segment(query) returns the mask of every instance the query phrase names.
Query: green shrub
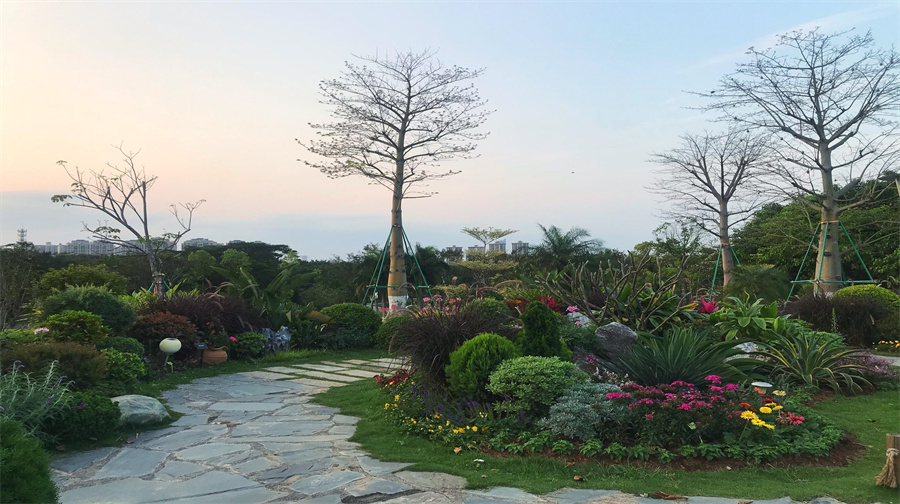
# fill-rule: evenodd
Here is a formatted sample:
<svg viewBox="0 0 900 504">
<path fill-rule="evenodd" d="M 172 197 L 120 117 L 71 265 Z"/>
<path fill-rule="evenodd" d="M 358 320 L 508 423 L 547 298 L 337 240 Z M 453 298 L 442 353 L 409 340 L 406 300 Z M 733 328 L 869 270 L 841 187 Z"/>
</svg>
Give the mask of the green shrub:
<svg viewBox="0 0 900 504">
<path fill-rule="evenodd" d="M 236 339 L 231 342 L 231 355 L 236 359 L 253 359 L 262 357 L 264 353 L 267 339 L 263 334 L 252 332 L 245 332 L 233 337 Z"/>
<path fill-rule="evenodd" d="M 853 362 L 853 358 L 860 357 L 863 351 L 846 348 L 840 343 L 840 339 L 829 333 L 809 331 L 785 334 L 780 338 L 762 343 L 762 347 L 756 354 L 766 357 L 766 361 L 760 361 L 760 366 L 769 370 L 775 378 L 781 378 L 791 383 L 819 387 L 824 387 L 837 391 L 859 391 L 862 385 L 871 385 L 861 374 L 866 369 L 859 364 Z"/>
<path fill-rule="evenodd" d="M 839 289 L 832 298 L 836 300 L 848 300 L 853 304 L 863 307 L 869 304 L 874 304 L 881 308 L 883 315 L 875 320 L 875 328 L 863 342 L 869 345 L 874 344 L 881 340 L 887 340 L 894 339 L 900 332 L 900 296 L 889 290 L 875 285 L 857 285 Z"/>
<path fill-rule="evenodd" d="M 57 372 L 68 380 L 73 382 L 72 387 L 79 389 L 88 388 L 103 380 L 106 376 L 108 368 L 106 361 L 93 345 L 87 345 L 71 342 L 46 342 L 21 345 L 6 350 L 0 354 L 0 367 L 7 369 L 17 360 L 30 372 L 45 372 L 50 368 L 54 361 L 58 361 Z"/>
<path fill-rule="evenodd" d="M 561 362 L 558 357 L 527 356 L 504 361 L 490 376 L 488 390 L 495 394 L 510 398 L 496 405 L 498 411 L 517 414 L 522 413 L 535 417 L 539 417 L 545 415 L 550 406 L 561 393 L 576 384 L 587 380 L 587 374 L 580 371 L 570 362 Z"/>
<path fill-rule="evenodd" d="M 158 347 L 160 342 L 166 338 L 175 338 L 180 340 L 183 348 L 173 355 L 174 360 L 183 360 L 193 355 L 194 351 L 193 345 L 200 341 L 201 337 L 192 323 L 185 317 L 169 313 L 155 312 L 140 316 L 135 324 L 129 331 L 128 335 L 142 344 L 149 352 L 154 354 L 159 352 Z"/>
<path fill-rule="evenodd" d="M 128 281 L 126 277 L 116 272 L 109 270 L 106 265 L 98 265 L 92 266 L 71 264 L 65 268 L 48 270 L 41 278 L 35 287 L 35 298 L 43 298 L 57 291 L 62 291 L 71 286 L 87 286 L 106 287 L 111 293 L 119 295 L 124 294 Z"/>
<path fill-rule="evenodd" d="M 30 436 L 22 424 L 10 418 L 0 416 L 0 482 L 0 503 L 36 503 L 43 504 L 59 502 L 57 489 L 52 480 L 50 468 L 50 457 L 38 440 Z"/>
<path fill-rule="evenodd" d="M 86 311 L 74 310 L 67 310 L 58 314 L 52 315 L 45 322 L 46 327 L 50 330 L 48 334 L 53 340 L 63 342 L 90 343 L 97 343 L 108 336 L 108 328 L 104 326 L 102 317 Z"/>
<path fill-rule="evenodd" d="M 743 354 L 734 341 L 717 341 L 705 334 L 686 328 L 679 328 L 662 337 L 644 336 L 616 363 L 606 363 L 606 367 L 616 373 L 626 375 L 635 383 L 648 386 L 679 381 L 694 383 L 702 383 L 705 377 L 711 375 L 721 376 L 725 381 L 738 382 L 746 379 L 746 373 L 751 371 L 759 364 L 758 360 L 737 357 Z"/>
<path fill-rule="evenodd" d="M 103 324 L 109 328 L 113 335 L 122 336 L 135 322 L 137 316 L 133 308 L 105 287 L 85 286 L 81 287 L 70 287 L 65 290 L 54 293 L 38 302 L 36 317 L 39 321 L 45 320 L 49 317 L 67 310 L 73 310 L 86 311 L 100 316 L 103 320 Z"/>
<path fill-rule="evenodd" d="M 333 319 L 329 327 L 336 332 L 347 331 L 360 331 L 361 337 L 368 337 L 369 342 L 365 347 L 370 347 L 372 339 L 382 322 L 379 314 L 369 307 L 356 303 L 342 303 L 324 308 L 321 312 Z"/>
<path fill-rule="evenodd" d="M 262 319 L 260 311 L 239 297 L 210 293 L 202 294 L 178 292 L 176 295 L 160 298 L 154 295 L 148 300 L 147 307 L 140 313 L 145 315 L 157 312 L 165 312 L 186 317 L 196 328 L 201 330 L 206 327 L 208 323 L 223 330 L 228 334 L 238 334 L 242 332 L 249 331 L 256 327 L 263 327 L 268 324 Z"/>
<path fill-rule="evenodd" d="M 733 272 L 733 276 L 728 285 L 723 288 L 722 297 L 731 297 L 761 299 L 767 302 L 773 302 L 783 300 L 788 296 L 790 289 L 790 279 L 787 273 L 782 268 L 770 265 L 735 265 Z"/>
<path fill-rule="evenodd" d="M 107 348 L 102 353 L 107 361 L 108 371 L 107 380 L 114 383 L 122 384 L 126 390 L 140 379 L 146 375 L 146 367 L 141 357 L 132 353 L 121 352 L 113 348 Z"/>
<path fill-rule="evenodd" d="M 49 423 L 47 430 L 49 434 L 54 436 L 61 442 L 85 441 L 98 439 L 117 429 L 120 416 L 120 409 L 117 403 L 113 402 L 110 398 L 91 393 L 81 392 L 75 392 L 69 395 L 67 405 L 62 416 Z"/>
<path fill-rule="evenodd" d="M 384 320 L 383 322 L 374 335 L 373 340 L 375 348 L 382 349 L 389 349 L 396 333 L 400 326 L 411 319 L 411 317 L 407 315 L 394 315 Z M 398 347 L 395 343 L 394 348 Z"/>
<path fill-rule="evenodd" d="M 520 356 L 515 344 L 506 338 L 492 333 L 483 333 L 464 343 L 450 355 L 450 362 L 445 371 L 450 390 L 458 396 L 463 398 L 468 397 L 481 401 L 487 398 L 486 389 L 491 374 L 503 361 Z"/>
<path fill-rule="evenodd" d="M 524 326 L 523 333 L 521 340 L 522 354 L 526 356 L 557 357 L 564 357 L 563 352 L 564 347 L 560 339 L 560 322 L 559 315 L 554 312 L 542 302 L 534 302 L 529 304 L 520 318 Z M 571 354 L 567 360 L 571 359 Z"/>
<path fill-rule="evenodd" d="M 43 335 L 32 330 L 28 329 L 8 329 L 0 331 L 0 343 L 7 346 L 29 343 L 35 342 L 44 339 Z"/>
<path fill-rule="evenodd" d="M 68 394 L 69 381 L 60 377 L 57 371 L 58 366 L 53 362 L 44 372 L 30 370 L 18 362 L 14 362 L 0 377 L 0 417 L 10 418 L 19 422 L 32 434 L 43 439 L 45 425 L 53 418 L 61 414 Z"/>
<path fill-rule="evenodd" d="M 624 408 L 607 398 L 606 394 L 621 391 L 617 386 L 603 383 L 588 383 L 577 384 L 567 390 L 550 408 L 548 416 L 540 420 L 537 425 L 542 428 L 549 429 L 557 436 L 585 441 L 597 437 L 599 429 L 603 422 L 613 421 L 624 412 Z"/>
<path fill-rule="evenodd" d="M 592 354 L 596 354 L 600 352 L 600 346 L 596 334 L 597 327 L 592 324 L 576 324 L 570 321 L 565 321 L 560 326 L 560 337 L 569 349 L 580 348 L 586 352 Z"/>
<path fill-rule="evenodd" d="M 102 340 L 96 344 L 97 349 L 101 351 L 107 349 L 112 348 L 124 353 L 130 353 L 141 357 L 145 352 L 144 346 L 136 339 L 129 337 L 109 337 Z"/>
<path fill-rule="evenodd" d="M 509 308 L 502 300 L 486 297 L 487 298 L 470 301 L 471 309 L 481 312 L 486 318 L 492 318 L 496 317 L 501 323 L 511 319 L 511 313 Z"/>
</svg>

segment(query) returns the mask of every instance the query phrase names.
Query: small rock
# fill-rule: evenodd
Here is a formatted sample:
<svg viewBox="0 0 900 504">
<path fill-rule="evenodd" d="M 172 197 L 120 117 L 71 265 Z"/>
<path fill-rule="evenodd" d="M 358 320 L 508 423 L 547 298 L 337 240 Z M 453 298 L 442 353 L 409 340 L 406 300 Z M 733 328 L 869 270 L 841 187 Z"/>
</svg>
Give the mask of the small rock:
<svg viewBox="0 0 900 504">
<path fill-rule="evenodd" d="M 121 412 L 119 424 L 133 424 L 142 425 L 156 423 L 169 419 L 170 417 L 164 406 L 156 399 L 151 397 L 138 395 L 125 395 L 112 398 L 112 401 L 118 403 Z"/>
<path fill-rule="evenodd" d="M 605 358 L 611 362 L 615 363 L 628 352 L 631 346 L 637 341 L 638 337 L 636 333 L 625 325 L 616 322 L 599 327 L 596 331 L 595 335 L 602 349 Z"/>
</svg>

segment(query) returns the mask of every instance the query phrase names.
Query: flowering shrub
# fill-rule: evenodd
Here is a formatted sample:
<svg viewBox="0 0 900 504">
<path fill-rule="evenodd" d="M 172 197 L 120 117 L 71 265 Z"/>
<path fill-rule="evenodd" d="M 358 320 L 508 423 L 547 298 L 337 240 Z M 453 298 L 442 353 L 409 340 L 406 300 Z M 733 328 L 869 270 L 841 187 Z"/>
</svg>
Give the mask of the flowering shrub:
<svg viewBox="0 0 900 504">
<path fill-rule="evenodd" d="M 881 340 L 872 347 L 877 351 L 889 353 L 900 353 L 900 340 Z"/>
</svg>

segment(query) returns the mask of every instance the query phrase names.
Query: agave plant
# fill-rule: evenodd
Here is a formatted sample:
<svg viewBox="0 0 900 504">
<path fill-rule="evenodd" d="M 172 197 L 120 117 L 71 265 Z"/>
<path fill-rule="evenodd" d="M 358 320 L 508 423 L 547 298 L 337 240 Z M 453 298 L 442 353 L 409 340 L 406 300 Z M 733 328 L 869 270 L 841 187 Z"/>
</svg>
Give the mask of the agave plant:
<svg viewBox="0 0 900 504">
<path fill-rule="evenodd" d="M 831 334 L 812 331 L 785 332 L 780 338 L 762 343 L 760 349 L 753 353 L 766 359 L 760 365 L 769 369 L 773 376 L 782 377 L 789 382 L 828 388 L 838 392 L 849 391 L 853 392 L 861 390 L 862 385 L 871 385 L 862 375 L 865 367 L 848 359 L 861 356 L 861 350 L 844 347 Z"/>
</svg>

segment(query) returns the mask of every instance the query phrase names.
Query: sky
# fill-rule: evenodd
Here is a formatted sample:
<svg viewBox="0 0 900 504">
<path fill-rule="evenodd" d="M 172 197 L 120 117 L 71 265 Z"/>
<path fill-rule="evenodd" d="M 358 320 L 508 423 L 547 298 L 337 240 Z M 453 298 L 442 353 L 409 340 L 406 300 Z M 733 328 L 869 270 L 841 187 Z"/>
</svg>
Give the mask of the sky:
<svg viewBox="0 0 900 504">
<path fill-rule="evenodd" d="M 122 162 L 116 147 L 139 152 L 135 162 L 159 178 L 149 197 L 153 234 L 178 229 L 167 208 L 174 203 L 207 200 L 195 213 L 190 237 L 286 244 L 313 260 L 355 253 L 370 243 L 384 244 L 390 228 L 390 192 L 357 176 L 333 180 L 300 161 L 317 159 L 295 141 L 315 138 L 309 123 L 329 122 L 331 110 L 320 102 L 318 83 L 336 77 L 355 55 L 433 49 L 444 64 L 485 70 L 473 83 L 494 112 L 481 130 L 490 134 L 477 145 L 477 158 L 445 162 L 443 166 L 463 173 L 429 184 L 436 196 L 404 202 L 404 226 L 410 241 L 439 247 L 476 245 L 461 227 L 493 227 L 519 230 L 506 241 L 540 242 L 539 226 L 582 227 L 610 247 L 625 250 L 652 237 L 667 203 L 645 189 L 653 179 L 652 154 L 677 147 L 679 135 L 719 129 L 710 116 L 691 108 L 701 103 L 686 91 L 707 91 L 746 58 L 745 49 L 773 46 L 777 34 L 802 29 L 871 31 L 879 47 L 900 47 L 900 1 L 781 1 L 411 2 L 22 2 L 0 1 L 0 244 L 15 242 L 17 228 L 27 228 L 27 240 L 40 244 L 86 238 L 81 222 L 97 224 L 100 212 L 51 203 L 51 195 L 67 193 L 71 182 L 57 160 L 91 171 Z"/>
</svg>

